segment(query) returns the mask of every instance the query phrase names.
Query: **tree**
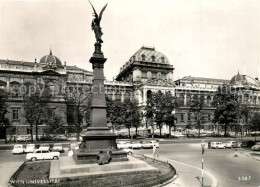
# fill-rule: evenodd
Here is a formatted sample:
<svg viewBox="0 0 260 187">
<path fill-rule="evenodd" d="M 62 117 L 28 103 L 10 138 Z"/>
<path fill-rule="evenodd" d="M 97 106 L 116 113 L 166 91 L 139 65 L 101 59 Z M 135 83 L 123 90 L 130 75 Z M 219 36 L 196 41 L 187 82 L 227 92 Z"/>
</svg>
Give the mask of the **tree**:
<svg viewBox="0 0 260 187">
<path fill-rule="evenodd" d="M 125 99 L 123 103 L 119 100 L 112 100 L 107 97 L 106 99 L 107 103 L 107 114 L 108 122 L 111 122 L 113 126 L 113 127 L 118 126 L 118 127 L 123 126 L 127 128 L 128 130 L 129 138 L 131 135 L 130 131 L 131 127 L 135 127 L 136 131 L 136 135 L 137 135 L 137 131 L 141 124 L 141 116 L 137 100 L 133 99 L 132 100 L 128 99 Z"/>
<path fill-rule="evenodd" d="M 44 130 L 45 133 L 48 134 L 64 134 L 65 132 L 64 125 L 63 127 L 63 122 L 61 117 L 57 115 L 55 115 L 53 116 L 46 121 L 46 123 L 47 127 Z"/>
<path fill-rule="evenodd" d="M 146 117 L 151 119 L 152 123 L 151 125 L 153 133 L 152 136 L 154 136 L 154 128 L 153 121 L 155 121 L 160 130 L 160 136 L 162 135 L 161 132 L 163 124 L 165 124 L 169 126 L 169 134 L 171 134 L 171 129 L 176 119 L 175 115 L 172 113 L 177 106 L 177 100 L 169 93 L 168 92 L 164 94 L 159 91 L 155 93 L 151 93 L 151 95 L 147 100 L 147 105 L 145 108 L 146 114 L 145 112 Z"/>
<path fill-rule="evenodd" d="M 173 111 L 179 106 L 179 104 L 177 100 L 171 93 L 167 92 L 164 95 L 163 103 L 164 105 L 164 120 L 165 124 L 169 127 L 169 137 L 171 137 L 171 132 L 173 126 L 175 129 L 175 122 L 177 119 L 176 115 Z"/>
<path fill-rule="evenodd" d="M 51 95 L 50 90 L 47 86 L 43 85 L 41 85 L 40 89 L 36 88 L 33 88 L 37 90 L 28 93 L 27 91 L 23 96 L 24 108 L 24 115 L 23 115 L 27 121 L 30 125 L 31 137 L 31 142 L 33 142 L 33 128 L 35 125 L 36 132 L 35 130 L 36 136 L 36 140 L 39 140 L 38 135 L 38 126 L 42 124 L 45 120 L 43 119 L 46 119 L 48 114 L 48 104 L 50 101 Z"/>
<path fill-rule="evenodd" d="M 69 124 L 76 133 L 77 135 L 77 141 L 79 141 L 79 137 L 82 130 L 84 126 L 83 125 L 84 120 L 86 121 L 85 126 L 86 129 L 90 124 L 90 97 L 89 90 L 82 87 L 76 89 L 67 87 L 63 89 L 62 93 L 65 103 L 67 107 L 67 112 L 66 110 L 68 124 Z"/>
<path fill-rule="evenodd" d="M 108 122 L 112 123 L 113 128 L 115 128 L 117 126 L 121 126 L 122 124 L 126 124 L 126 121 L 128 121 L 128 116 L 126 116 L 126 112 L 123 103 L 119 100 L 113 100 L 107 97 L 106 96 L 107 113 L 107 118 Z M 130 135 L 130 129 L 129 131 L 129 137 Z"/>
<path fill-rule="evenodd" d="M 195 118 L 197 125 L 196 127 L 199 129 L 199 135 L 200 137 L 201 126 L 204 119 L 205 114 L 204 109 L 205 105 L 204 96 L 201 96 L 201 97 L 193 99 L 190 107 L 189 112 L 191 112 L 195 114 L 196 118 Z"/>
<path fill-rule="evenodd" d="M 252 119 L 250 121 L 250 130 L 255 132 L 255 137 L 256 139 L 256 134 L 257 132 L 255 131 L 260 131 L 260 114 L 258 113 L 254 113 Z"/>
<path fill-rule="evenodd" d="M 5 90 L 0 89 L 0 123 L 4 124 L 5 130 L 6 132 L 8 125 L 9 127 L 10 123 L 8 119 L 7 117 L 6 119 L 5 115 L 8 113 L 7 106 L 8 95 Z M 5 143 L 7 143 L 7 136 L 5 136 Z"/>
<path fill-rule="evenodd" d="M 124 102 L 124 108 L 127 110 L 123 110 L 127 112 L 126 117 L 127 115 L 126 120 L 127 118 L 126 124 L 129 124 L 126 127 L 130 130 L 131 127 L 135 127 L 136 135 L 137 137 L 138 133 L 138 129 L 141 125 L 142 115 L 139 109 L 138 105 L 138 101 L 135 99 L 129 100 L 131 99 L 126 99 Z M 129 126 L 130 123 L 130 128 Z"/>
<path fill-rule="evenodd" d="M 235 94 L 231 92 L 231 87 L 227 85 L 222 85 L 222 86 L 218 88 L 218 90 L 215 95 L 213 101 L 213 106 L 217 107 L 216 108 L 216 110 L 214 112 L 214 122 L 218 122 L 220 124 L 224 126 L 224 131 L 225 129 L 224 136 L 228 135 L 227 134 L 227 130 L 229 126 L 237 122 L 239 113 L 238 110 L 239 105 L 238 100 L 238 96 Z"/>
</svg>

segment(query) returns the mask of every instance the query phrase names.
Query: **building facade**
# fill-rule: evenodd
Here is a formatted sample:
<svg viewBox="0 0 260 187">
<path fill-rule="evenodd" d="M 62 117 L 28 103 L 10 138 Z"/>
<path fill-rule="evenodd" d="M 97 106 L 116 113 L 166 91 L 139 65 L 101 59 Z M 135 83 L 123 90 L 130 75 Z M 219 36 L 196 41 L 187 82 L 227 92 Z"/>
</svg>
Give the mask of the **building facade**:
<svg viewBox="0 0 260 187">
<path fill-rule="evenodd" d="M 108 97 L 114 100 L 119 100 L 123 101 L 127 98 L 131 98 L 135 97 L 138 100 L 141 111 L 146 106 L 147 98 L 151 92 L 155 92 L 160 91 L 164 93 L 169 92 L 177 97 L 181 102 L 181 106 L 175 111 L 178 118 L 176 122 L 177 128 L 182 130 L 186 128 L 196 128 L 196 115 L 190 112 L 190 105 L 192 100 L 199 97 L 203 97 L 205 104 L 205 114 L 202 129 L 214 131 L 217 126 L 212 122 L 214 109 L 211 105 L 214 94 L 219 86 L 226 84 L 230 84 L 239 93 L 242 103 L 249 104 L 256 107 L 260 104 L 260 93 L 258 87 L 253 83 L 249 82 L 247 77 L 238 73 L 231 80 L 216 79 L 187 76 L 177 80 L 173 80 L 174 67 L 163 53 L 156 51 L 154 47 L 142 47 L 133 54 L 125 64 L 120 69 L 115 81 L 105 81 L 105 90 Z M 60 59 L 52 54 L 52 50 L 48 55 L 43 56 L 39 61 L 30 62 L 9 60 L 0 60 L 0 88 L 5 90 L 9 93 L 8 104 L 8 112 L 5 117 L 9 119 L 11 126 L 6 130 L 1 126 L 1 138 L 7 137 L 11 138 L 14 136 L 30 134 L 30 126 L 24 117 L 23 98 L 16 89 L 30 85 L 47 84 L 52 91 L 53 95 L 51 102 L 49 106 L 54 113 L 58 113 L 62 118 L 64 124 L 68 125 L 70 120 L 66 114 L 67 108 L 63 98 L 57 93 L 56 86 L 61 79 L 65 86 L 77 86 L 81 87 L 86 86 L 92 87 L 92 72 L 75 66 L 67 66 L 65 61 L 63 64 Z M 146 119 L 142 120 L 143 125 L 142 130 L 149 128 Z M 44 123 L 39 130 L 40 135 L 44 134 Z M 166 126 L 163 132 L 168 133 Z"/>
</svg>

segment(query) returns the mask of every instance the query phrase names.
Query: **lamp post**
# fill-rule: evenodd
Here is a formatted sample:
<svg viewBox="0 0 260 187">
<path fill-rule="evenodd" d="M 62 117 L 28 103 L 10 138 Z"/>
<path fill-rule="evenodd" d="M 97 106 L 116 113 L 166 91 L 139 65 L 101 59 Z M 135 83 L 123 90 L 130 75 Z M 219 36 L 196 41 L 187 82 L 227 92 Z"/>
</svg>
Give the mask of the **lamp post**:
<svg viewBox="0 0 260 187">
<path fill-rule="evenodd" d="M 204 172 L 203 174 L 204 160 L 204 148 L 206 144 L 207 143 L 203 140 L 201 141 L 202 153 L 202 187 L 203 187 L 203 179 L 204 175 L 203 177 Z"/>
</svg>

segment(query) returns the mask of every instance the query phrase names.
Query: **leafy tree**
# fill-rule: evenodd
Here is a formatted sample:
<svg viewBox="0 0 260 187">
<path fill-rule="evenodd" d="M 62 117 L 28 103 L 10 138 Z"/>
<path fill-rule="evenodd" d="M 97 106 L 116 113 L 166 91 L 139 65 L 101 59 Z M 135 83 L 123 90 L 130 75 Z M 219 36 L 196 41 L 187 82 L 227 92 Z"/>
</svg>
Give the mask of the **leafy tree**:
<svg viewBox="0 0 260 187">
<path fill-rule="evenodd" d="M 67 118 L 68 124 L 76 132 L 77 136 L 77 141 L 79 141 L 79 137 L 82 130 L 84 126 L 83 127 L 84 118 L 86 122 L 86 126 L 84 127 L 88 127 L 90 124 L 90 96 L 88 88 L 80 87 L 76 89 L 67 87 L 63 89 L 62 93 L 67 109 L 66 114 L 67 112 Z"/>
<path fill-rule="evenodd" d="M 201 128 L 204 118 L 205 114 L 206 114 L 204 110 L 205 106 L 205 101 L 203 96 L 201 96 L 201 97 L 193 99 L 190 107 L 189 112 L 191 112 L 195 114 L 196 118 L 195 118 L 197 125 L 196 127 L 199 129 L 199 137 L 200 135 Z"/>
<path fill-rule="evenodd" d="M 5 130 L 5 132 L 7 128 L 10 124 L 8 118 L 7 118 L 4 116 L 8 113 L 7 106 L 8 95 L 5 91 L 5 90 L 0 89 L 0 123 L 4 124 Z M 5 136 L 5 143 L 7 143 L 7 136 Z"/>
<path fill-rule="evenodd" d="M 45 133 L 48 134 L 64 134 L 65 132 L 64 125 L 63 127 L 63 122 L 61 117 L 57 115 L 54 115 L 54 116 L 47 120 L 46 123 L 47 127 L 44 130 Z"/>
<path fill-rule="evenodd" d="M 145 108 L 145 113 L 146 117 L 152 119 L 152 125 L 151 123 L 152 131 L 152 136 L 154 136 L 154 128 L 153 121 L 155 121 L 160 130 L 160 137 L 161 135 L 161 130 L 164 123 L 169 126 L 169 134 L 171 134 L 171 129 L 176 119 L 176 116 L 172 113 L 175 108 L 177 107 L 178 103 L 176 99 L 170 94 L 172 93 L 167 93 L 163 94 L 163 93 L 159 91 L 155 93 L 151 93 L 151 95 L 147 100 L 147 105 Z"/>
<path fill-rule="evenodd" d="M 38 135 L 38 126 L 42 124 L 48 113 L 48 104 L 50 101 L 51 95 L 50 90 L 47 86 L 43 85 L 39 88 L 41 89 L 37 89 L 33 92 L 28 92 L 31 94 L 26 93 L 23 95 L 24 109 L 24 116 L 27 121 L 30 125 L 31 133 L 31 142 L 33 142 L 33 126 L 35 126 L 36 131 L 36 140 L 39 140 Z"/>
<path fill-rule="evenodd" d="M 260 114 L 258 113 L 254 113 L 252 119 L 250 121 L 250 130 L 252 131 L 256 131 L 254 132 L 259 131 L 260 131 Z"/>
<path fill-rule="evenodd" d="M 235 94 L 231 92 L 231 87 L 227 85 L 222 85 L 222 86 L 218 88 L 218 90 L 215 95 L 213 100 L 213 104 L 216 108 L 216 110 L 214 112 L 214 122 L 218 122 L 220 124 L 224 126 L 224 130 L 225 130 L 224 136 L 226 136 L 228 127 L 233 124 L 237 122 L 239 113 L 238 110 L 239 105 L 238 100 L 238 96 Z"/>
</svg>

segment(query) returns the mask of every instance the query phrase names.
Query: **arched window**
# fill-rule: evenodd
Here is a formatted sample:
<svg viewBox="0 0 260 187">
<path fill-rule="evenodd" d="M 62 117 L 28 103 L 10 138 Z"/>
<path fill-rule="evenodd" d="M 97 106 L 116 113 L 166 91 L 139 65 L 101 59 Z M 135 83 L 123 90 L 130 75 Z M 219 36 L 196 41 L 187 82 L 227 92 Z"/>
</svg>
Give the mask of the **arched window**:
<svg viewBox="0 0 260 187">
<path fill-rule="evenodd" d="M 152 78 L 152 74 L 149 70 L 147 73 L 147 78 L 150 79 Z"/>
<path fill-rule="evenodd" d="M 152 92 L 153 91 L 149 90 L 147 92 L 147 97 L 149 100 L 152 96 Z"/>
<path fill-rule="evenodd" d="M 184 104 L 184 95 L 180 95 L 179 98 L 180 107 L 181 106 L 185 105 Z"/>
<path fill-rule="evenodd" d="M 190 106 L 191 104 L 191 97 L 192 96 L 188 95 L 186 97 L 187 106 Z"/>
<path fill-rule="evenodd" d="M 14 81 L 10 83 L 10 88 L 11 96 L 14 97 L 18 97 L 19 95 L 20 87 L 20 83 L 15 81 Z"/>
<path fill-rule="evenodd" d="M 117 100 L 121 100 L 121 93 L 120 92 L 116 92 L 115 95 L 115 99 Z"/>
<path fill-rule="evenodd" d="M 145 61 L 145 55 L 143 54 L 140 56 L 142 57 L 142 61 Z"/>
<path fill-rule="evenodd" d="M 161 57 L 161 62 L 164 63 L 165 63 L 165 58 L 163 57 Z"/>
<path fill-rule="evenodd" d="M 157 75 L 157 79 L 161 79 L 162 76 L 160 71 L 159 73 L 158 71 Z"/>
<path fill-rule="evenodd" d="M 131 93 L 127 92 L 125 94 L 125 99 L 130 99 L 130 94 Z"/>
<path fill-rule="evenodd" d="M 207 103 L 209 107 L 211 104 L 211 96 L 207 96 Z"/>
<path fill-rule="evenodd" d="M 153 63 L 154 61 L 155 63 L 155 56 L 153 56 L 151 58 Z"/>
</svg>

